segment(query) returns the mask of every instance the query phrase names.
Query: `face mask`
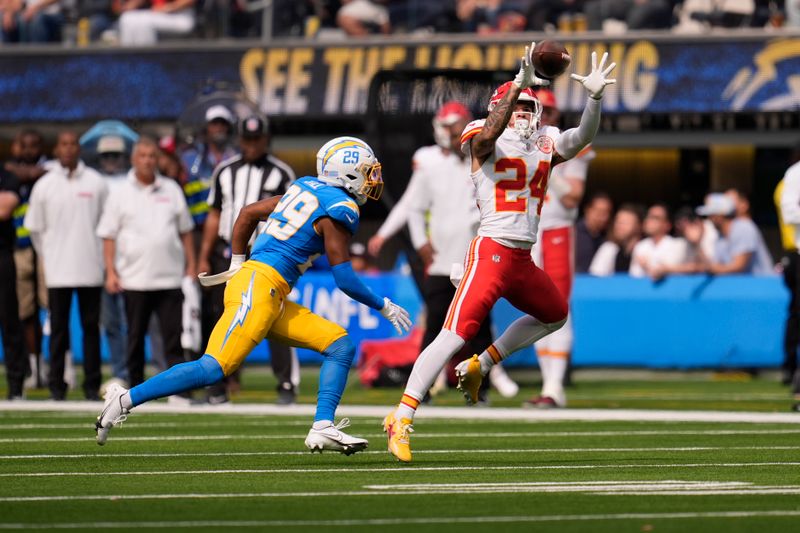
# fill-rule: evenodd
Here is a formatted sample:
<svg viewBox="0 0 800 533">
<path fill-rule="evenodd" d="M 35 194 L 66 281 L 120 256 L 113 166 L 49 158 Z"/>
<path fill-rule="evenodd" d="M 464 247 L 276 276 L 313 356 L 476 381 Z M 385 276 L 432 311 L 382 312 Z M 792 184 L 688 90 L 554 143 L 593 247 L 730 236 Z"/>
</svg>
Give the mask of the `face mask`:
<svg viewBox="0 0 800 533">
<path fill-rule="evenodd" d="M 529 138 L 533 132 L 532 122 L 533 116 L 532 112 L 514 112 L 514 123 L 513 128 L 515 132 L 525 139 Z"/>
</svg>

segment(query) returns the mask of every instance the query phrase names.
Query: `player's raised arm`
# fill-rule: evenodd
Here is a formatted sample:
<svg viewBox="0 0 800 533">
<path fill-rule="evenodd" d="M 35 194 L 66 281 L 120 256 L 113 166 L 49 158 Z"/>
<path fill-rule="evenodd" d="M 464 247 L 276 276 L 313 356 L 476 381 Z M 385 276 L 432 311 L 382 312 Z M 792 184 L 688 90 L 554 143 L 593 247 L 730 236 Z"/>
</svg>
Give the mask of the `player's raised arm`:
<svg viewBox="0 0 800 533">
<path fill-rule="evenodd" d="M 599 128 L 601 111 L 601 102 L 604 90 L 607 85 L 616 83 L 616 79 L 607 77 L 616 66 L 613 61 L 607 68 L 605 65 L 609 55 L 605 52 L 598 66 L 596 52 L 592 52 L 591 58 L 592 64 L 591 72 L 586 76 L 581 76 L 574 73 L 570 76 L 582 84 L 588 92 L 587 102 L 578 127 L 567 130 L 556 140 L 555 147 L 557 155 L 554 159 L 555 165 L 576 155 L 593 140 Z"/>
<path fill-rule="evenodd" d="M 536 45 L 532 42 L 530 46 L 525 48 L 525 52 L 521 60 L 520 69 L 513 81 L 510 88 L 504 97 L 494 105 L 486 119 L 482 129 L 472 140 L 471 147 L 471 156 L 481 164 L 493 152 L 496 141 L 506 128 L 515 109 L 515 105 L 522 90 L 535 85 L 549 85 L 549 81 L 537 77 L 530 61 L 530 53 Z"/>
<path fill-rule="evenodd" d="M 403 308 L 395 304 L 388 298 L 378 296 L 357 277 L 350 262 L 349 248 L 351 237 L 350 231 L 341 224 L 330 218 L 325 217 L 318 220 L 316 224 L 316 229 L 324 238 L 325 251 L 328 258 L 337 287 L 350 297 L 357 301 L 381 312 L 384 317 L 391 322 L 399 334 L 409 330 L 412 323 L 408 312 Z"/>
</svg>

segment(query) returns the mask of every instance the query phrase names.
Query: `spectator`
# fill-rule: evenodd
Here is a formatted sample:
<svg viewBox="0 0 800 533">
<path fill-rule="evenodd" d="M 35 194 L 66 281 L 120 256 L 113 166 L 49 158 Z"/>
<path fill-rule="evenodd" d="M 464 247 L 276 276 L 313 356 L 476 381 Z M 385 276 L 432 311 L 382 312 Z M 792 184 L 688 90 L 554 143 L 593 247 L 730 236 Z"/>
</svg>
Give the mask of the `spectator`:
<svg viewBox="0 0 800 533">
<path fill-rule="evenodd" d="M 210 210 L 205 224 L 200 257 L 200 272 L 219 272 L 227 270 L 230 261 L 233 224 L 244 206 L 286 192 L 296 176 L 287 164 L 269 154 L 269 137 L 266 120 L 252 115 L 239 123 L 241 154 L 224 162 L 215 171 L 213 184 L 208 199 Z M 296 396 L 295 388 L 299 380 L 292 370 L 297 367 L 295 352 L 284 345 L 274 341 L 269 341 L 272 368 L 278 380 L 278 404 L 293 404 Z M 210 335 L 216 321 L 224 310 L 224 285 L 218 285 L 204 291 L 203 318 L 205 340 Z M 210 389 L 208 399 L 210 403 L 227 402 L 226 379 Z M 238 386 L 234 379 L 227 382 L 229 388 Z M 250 242 L 251 246 L 258 232 L 254 232 Z"/>
<path fill-rule="evenodd" d="M 16 287 L 16 270 L 14 260 L 14 252 L 15 230 L 13 220 L 13 211 L 19 203 L 18 180 L 10 173 L 0 167 L 0 336 L 3 342 L 4 358 L 8 388 L 7 399 L 12 400 L 23 400 L 23 382 L 27 365 L 19 320 Z"/>
<path fill-rule="evenodd" d="M 128 383 L 127 365 L 126 361 L 127 343 L 124 304 L 124 299 L 121 293 L 110 293 L 104 285 L 101 298 L 101 325 L 104 331 L 108 345 L 112 378 Z M 125 142 L 123 138 L 115 135 L 104 135 L 98 140 L 97 149 L 97 169 L 105 180 L 110 192 L 125 183 L 127 176 L 130 158 L 127 153 Z"/>
<path fill-rule="evenodd" d="M 170 366 L 184 361 L 181 343 L 182 276 L 196 277 L 196 267 L 191 238 L 192 222 L 180 185 L 159 175 L 156 170 L 158 147 L 152 139 L 141 138 L 134 147 L 132 157 L 133 168 L 129 173 L 127 181 L 111 193 L 96 233 L 104 240 L 104 255 L 106 270 L 106 288 L 111 293 L 125 292 L 126 315 L 128 327 L 127 363 L 130 385 L 136 385 L 144 381 L 144 340 L 150 318 L 153 313 L 157 314 L 165 347 L 165 356 Z"/>
<path fill-rule="evenodd" d="M 119 20 L 120 44 L 124 46 L 148 46 L 155 45 L 161 32 L 176 35 L 184 35 L 189 33 L 193 30 L 195 25 L 194 0 L 153 0 L 151 7 L 142 9 L 146 0 L 126 0 L 121 7 L 121 15 Z"/>
<path fill-rule="evenodd" d="M 22 130 L 15 140 L 16 148 L 10 160 L 5 163 L 4 168 L 18 179 L 20 203 L 14 211 L 14 223 L 16 230 L 16 242 L 14 255 L 17 280 L 17 297 L 24 344 L 31 362 L 27 367 L 37 377 L 33 382 L 38 382 L 41 375 L 41 352 L 42 330 L 38 311 L 47 308 L 47 292 L 44 281 L 43 268 L 33 249 L 28 231 L 24 226 L 24 216 L 27 211 L 30 192 L 36 181 L 47 172 L 46 168 L 49 164 L 44 155 L 44 145 L 42 136 L 36 130 Z"/>
<path fill-rule="evenodd" d="M 232 145 L 234 138 L 235 118 L 228 108 L 222 105 L 215 105 L 208 108 L 205 113 L 205 128 L 198 143 L 182 151 L 180 157 L 188 174 L 184 190 L 197 230 L 202 236 L 202 227 L 208 215 L 209 208 L 207 200 L 213 177 L 214 170 L 220 163 L 237 155 L 237 151 Z"/>
<path fill-rule="evenodd" d="M 709 273 L 718 275 L 735 274 L 768 274 L 773 272 L 773 264 L 769 253 L 758 229 L 752 221 L 736 217 L 736 205 L 730 197 L 721 193 L 708 194 L 704 205 L 697 208 L 697 213 L 702 216 L 708 217 L 719 233 L 713 257 L 709 258 L 703 254 L 704 268 Z"/>
<path fill-rule="evenodd" d="M 80 5 L 81 16 L 88 18 L 89 28 L 89 39 L 94 42 L 102 39 L 105 32 L 112 29 L 119 17 L 119 13 L 122 6 L 122 0 L 84 0 Z"/>
<path fill-rule="evenodd" d="M 456 14 L 462 25 L 462 31 L 484 34 L 496 32 L 508 32 L 521 31 L 525 29 L 526 19 L 514 3 L 501 0 L 456 0 Z"/>
<path fill-rule="evenodd" d="M 2 29 L 0 33 L 4 42 L 44 43 L 61 41 L 63 18 L 61 4 L 61 0 L 28 0 L 24 2 L 20 0 L 0 0 L 0 10 L 3 14 Z"/>
<path fill-rule="evenodd" d="M 588 272 L 596 276 L 608 276 L 618 273 L 628 273 L 630 269 L 634 247 L 640 239 L 642 222 L 641 211 L 637 206 L 630 204 L 623 204 L 616 213 L 609 238 L 598 249 L 591 262 Z"/>
<path fill-rule="evenodd" d="M 663 278 L 669 268 L 684 264 L 687 258 L 686 242 L 674 238 L 669 234 L 672 228 L 669 212 L 667 206 L 663 204 L 655 204 L 649 208 L 643 224 L 643 232 L 646 237 L 637 243 L 633 250 L 629 272 L 632 277 L 644 277 L 648 276 L 656 280 Z"/>
<path fill-rule="evenodd" d="M 782 367 L 782 383 L 787 384 L 792 383 L 792 392 L 800 395 L 800 373 L 798 373 L 798 344 L 800 344 L 800 294 L 800 261 L 798 257 L 798 247 L 800 235 L 800 168 L 800 145 L 793 152 L 793 161 L 775 191 L 775 200 L 780 226 L 784 256 L 782 260 L 784 281 L 791 294 L 787 316 L 784 340 L 784 361 Z"/>
<path fill-rule="evenodd" d="M 626 28 L 631 30 L 646 29 L 666 29 L 672 27 L 672 15 L 673 5 L 671 0 L 587 0 L 584 9 L 586 16 L 589 30 L 604 30 L 604 22 L 611 20 L 623 22 Z"/>
<path fill-rule="evenodd" d="M 59 163 L 38 181 L 31 192 L 30 205 L 24 221 L 37 251 L 43 258 L 46 285 L 48 289 L 51 327 L 49 386 L 52 400 L 64 401 L 68 387 L 64 380 L 65 356 L 70 343 L 69 325 L 73 293 L 77 293 L 83 339 L 84 394 L 87 400 L 100 401 L 99 391 L 101 380 L 100 342 L 99 329 L 101 288 L 103 284 L 103 275 L 100 242 L 95 233 L 108 192 L 105 180 L 94 170 L 88 167 L 79 159 L 80 147 L 77 133 L 65 131 L 59 134 L 54 153 Z"/>
<path fill-rule="evenodd" d="M 348 36 L 362 36 L 379 33 L 386 34 L 391 33 L 391 27 L 388 10 L 376 0 L 342 0 L 342 6 L 339 10 L 336 17 L 337 24 Z"/>
<path fill-rule="evenodd" d="M 677 32 L 684 33 L 703 33 L 714 27 L 721 27 L 730 28 L 748 26 L 756 14 L 756 2 L 752 0 L 683 0 L 679 19 L 675 27 Z M 762 18 L 761 26 L 765 25 Z M 791 0 L 786 5 L 791 6 Z"/>
<path fill-rule="evenodd" d="M 613 210 L 613 206 L 610 196 L 602 191 L 590 196 L 584 209 L 584 216 L 575 225 L 575 273 L 582 273 L 588 272 L 592 259 L 605 239 L 605 234 L 609 224 Z"/>
<path fill-rule="evenodd" d="M 556 27 L 560 17 L 567 15 L 583 14 L 584 8 L 584 0 L 531 0 L 527 15 L 527 29 L 534 31 L 544 31 L 547 25 Z"/>
</svg>

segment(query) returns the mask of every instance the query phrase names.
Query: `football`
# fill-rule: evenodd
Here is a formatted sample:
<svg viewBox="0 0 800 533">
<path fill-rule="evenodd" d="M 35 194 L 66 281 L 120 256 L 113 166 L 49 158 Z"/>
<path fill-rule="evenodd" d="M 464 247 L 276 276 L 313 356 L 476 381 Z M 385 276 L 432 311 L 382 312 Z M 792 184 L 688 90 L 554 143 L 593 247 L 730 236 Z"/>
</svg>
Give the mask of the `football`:
<svg viewBox="0 0 800 533">
<path fill-rule="evenodd" d="M 551 40 L 545 40 L 536 44 L 534 48 L 531 52 L 531 62 L 534 67 L 536 73 L 539 77 L 547 79 L 553 79 L 564 73 L 571 63 L 571 57 L 568 51 L 561 43 Z"/>
</svg>

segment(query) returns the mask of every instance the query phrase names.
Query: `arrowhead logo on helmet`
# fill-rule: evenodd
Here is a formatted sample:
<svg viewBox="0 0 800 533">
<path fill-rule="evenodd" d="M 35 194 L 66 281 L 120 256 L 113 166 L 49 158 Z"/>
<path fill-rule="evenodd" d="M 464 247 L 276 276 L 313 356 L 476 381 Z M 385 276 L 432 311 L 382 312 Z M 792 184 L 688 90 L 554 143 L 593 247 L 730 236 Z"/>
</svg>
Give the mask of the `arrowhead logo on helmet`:
<svg viewBox="0 0 800 533">
<path fill-rule="evenodd" d="M 353 196 L 359 205 L 363 205 L 367 199 L 379 200 L 383 187 L 381 165 L 374 153 L 367 143 L 360 139 L 353 137 L 338 137 L 329 141 L 318 151 L 316 159 L 318 179 L 328 184 L 345 189 L 349 194 Z"/>
</svg>

